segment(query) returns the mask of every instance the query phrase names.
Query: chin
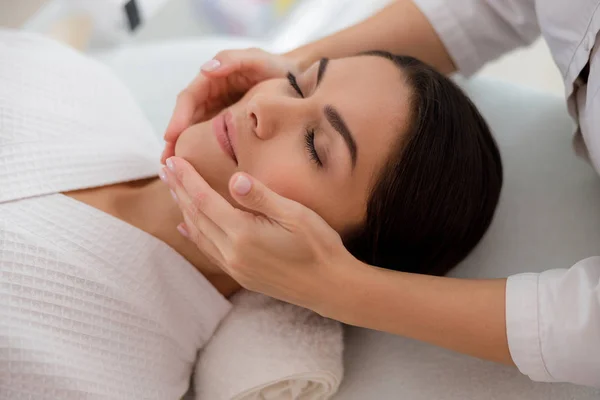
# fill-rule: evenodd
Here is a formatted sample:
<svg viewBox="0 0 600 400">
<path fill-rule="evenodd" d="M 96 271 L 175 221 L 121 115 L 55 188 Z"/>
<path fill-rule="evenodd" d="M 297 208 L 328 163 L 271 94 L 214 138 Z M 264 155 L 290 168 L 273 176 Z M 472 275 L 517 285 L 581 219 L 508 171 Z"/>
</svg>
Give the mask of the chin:
<svg viewBox="0 0 600 400">
<path fill-rule="evenodd" d="M 190 127 L 181 134 L 175 146 L 175 156 L 182 158 L 192 165 L 192 166 L 212 188 L 220 194 L 229 202 L 233 204 L 233 200 L 229 194 L 228 185 L 230 177 L 237 171 L 230 161 L 227 155 L 223 152 L 214 138 L 212 131 L 207 129 L 206 123 L 201 123 Z"/>
</svg>

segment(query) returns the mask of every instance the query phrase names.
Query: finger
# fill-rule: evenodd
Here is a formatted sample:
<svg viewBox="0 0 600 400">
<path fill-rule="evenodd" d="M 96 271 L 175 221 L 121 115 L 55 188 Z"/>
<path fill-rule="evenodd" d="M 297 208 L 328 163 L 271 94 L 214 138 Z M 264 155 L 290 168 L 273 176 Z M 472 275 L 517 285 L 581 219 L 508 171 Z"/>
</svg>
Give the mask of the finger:
<svg viewBox="0 0 600 400">
<path fill-rule="evenodd" d="M 209 77 L 225 77 L 240 69 L 241 65 L 241 59 L 250 58 L 250 49 L 240 49 L 238 50 L 227 50 L 219 52 L 214 58 L 206 62 L 201 68 L 201 73 Z"/>
<path fill-rule="evenodd" d="M 217 55 L 214 59 L 210 60 L 201 67 L 201 73 L 208 77 L 223 77 L 228 75 L 237 70 L 238 64 L 233 60 L 223 56 L 224 55 Z"/>
<path fill-rule="evenodd" d="M 223 259 L 222 254 L 212 241 L 200 230 L 196 228 L 192 221 L 184 215 L 184 222 L 178 225 L 177 229 L 182 236 L 194 243 L 203 254 L 213 263 L 219 266 L 223 264 Z"/>
<path fill-rule="evenodd" d="M 226 200 L 206 183 L 206 182 L 188 162 L 178 157 L 172 157 L 167 160 L 167 166 L 169 170 L 170 185 L 175 185 L 177 196 L 181 193 L 180 204 L 180 208 L 189 215 L 193 215 L 196 211 L 205 216 L 224 232 L 230 234 L 238 227 L 243 214 L 235 208 Z"/>
<path fill-rule="evenodd" d="M 175 152 L 175 142 L 166 142 L 165 147 L 161 156 L 161 164 L 165 165 L 166 160 L 171 157 L 174 156 Z"/>
<path fill-rule="evenodd" d="M 228 105 L 234 102 L 231 98 L 231 88 L 227 79 L 208 78 L 200 75 L 183 91 L 177 96 L 176 105 L 164 136 L 165 141 L 175 142 L 183 130 L 196 123 L 210 119 Z M 238 95 L 234 100 L 239 99 Z"/>
<path fill-rule="evenodd" d="M 211 60 L 205 64 L 201 70 L 202 74 L 210 78 L 226 77 L 237 71 L 242 71 L 249 76 L 253 76 L 255 83 L 259 81 L 277 76 L 283 75 L 284 71 L 281 70 L 281 66 L 272 62 L 274 56 L 260 49 L 252 48 L 240 50 L 228 50 L 220 52 Z M 290 68 L 292 67 L 290 62 Z"/>
<path fill-rule="evenodd" d="M 201 77 L 200 82 L 194 83 L 180 93 L 177 97 L 176 104 L 170 121 L 168 125 L 163 139 L 168 142 L 175 142 L 182 131 L 192 124 L 193 117 L 201 118 L 202 114 L 197 111 L 203 108 L 197 107 L 207 99 L 202 97 L 207 95 L 207 78 Z"/>
<path fill-rule="evenodd" d="M 196 207 L 194 200 L 177 181 L 175 174 L 167 168 L 166 170 L 167 178 L 171 191 L 173 197 L 182 212 L 188 227 L 203 233 L 215 246 L 223 245 L 226 239 L 225 232 Z"/>
<path fill-rule="evenodd" d="M 246 174 L 237 173 L 230 179 L 229 186 L 230 193 L 239 204 L 246 208 L 257 212 L 264 215 L 270 219 L 282 223 L 287 222 L 290 217 L 305 207 L 296 202 L 281 196 L 271 190 L 259 181 Z"/>
</svg>

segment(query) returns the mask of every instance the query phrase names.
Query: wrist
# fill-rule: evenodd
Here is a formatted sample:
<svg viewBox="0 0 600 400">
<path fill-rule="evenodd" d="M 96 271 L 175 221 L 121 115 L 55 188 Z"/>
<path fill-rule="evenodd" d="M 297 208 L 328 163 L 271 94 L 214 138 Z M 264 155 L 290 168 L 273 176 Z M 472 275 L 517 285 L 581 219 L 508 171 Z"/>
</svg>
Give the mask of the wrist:
<svg viewBox="0 0 600 400">
<path fill-rule="evenodd" d="M 324 281 L 322 293 L 318 302 L 318 306 L 314 309 L 321 315 L 351 325 L 361 325 L 362 318 L 361 314 L 364 310 L 364 299 L 370 295 L 367 288 L 372 286 L 373 279 L 376 279 L 377 268 L 364 263 L 353 257 L 350 253 L 346 252 L 346 254 L 323 267 L 323 270 L 328 271 L 328 276 Z"/>
</svg>

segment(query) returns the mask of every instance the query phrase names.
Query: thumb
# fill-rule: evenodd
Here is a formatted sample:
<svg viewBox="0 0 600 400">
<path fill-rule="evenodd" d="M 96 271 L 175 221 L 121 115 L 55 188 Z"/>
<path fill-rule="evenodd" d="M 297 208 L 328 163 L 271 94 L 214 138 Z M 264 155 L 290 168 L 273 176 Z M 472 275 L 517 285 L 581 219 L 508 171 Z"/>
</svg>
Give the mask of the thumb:
<svg viewBox="0 0 600 400">
<path fill-rule="evenodd" d="M 232 196 L 241 206 L 264 215 L 269 218 L 282 223 L 286 215 L 289 215 L 290 211 L 296 209 L 299 205 L 298 203 L 279 195 L 268 188 L 264 184 L 248 175 L 247 174 L 237 173 L 230 180 L 230 192 Z"/>
</svg>

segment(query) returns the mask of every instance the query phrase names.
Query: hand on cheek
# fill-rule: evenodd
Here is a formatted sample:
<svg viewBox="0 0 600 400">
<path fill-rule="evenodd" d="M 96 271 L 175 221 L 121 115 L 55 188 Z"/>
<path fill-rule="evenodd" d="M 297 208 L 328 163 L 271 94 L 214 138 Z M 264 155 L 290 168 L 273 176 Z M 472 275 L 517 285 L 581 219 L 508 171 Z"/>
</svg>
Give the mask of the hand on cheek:
<svg viewBox="0 0 600 400">
<path fill-rule="evenodd" d="M 345 248 L 339 235 L 317 214 L 299 203 L 280 196 L 255 179 L 245 174 L 236 173 L 229 182 L 229 189 L 234 200 L 253 213 L 235 208 L 220 195 L 214 191 L 189 163 L 177 157 L 167 160 L 167 168 L 161 172 L 161 177 L 169 185 L 184 216 L 185 222 L 180 231 L 193 242 L 226 273 L 247 289 L 260 292 L 270 296 L 321 312 L 320 308 L 330 293 L 330 288 L 339 277 L 341 267 L 352 257 Z"/>
</svg>

